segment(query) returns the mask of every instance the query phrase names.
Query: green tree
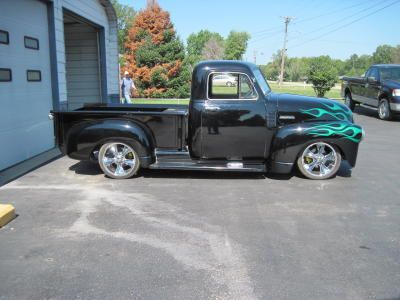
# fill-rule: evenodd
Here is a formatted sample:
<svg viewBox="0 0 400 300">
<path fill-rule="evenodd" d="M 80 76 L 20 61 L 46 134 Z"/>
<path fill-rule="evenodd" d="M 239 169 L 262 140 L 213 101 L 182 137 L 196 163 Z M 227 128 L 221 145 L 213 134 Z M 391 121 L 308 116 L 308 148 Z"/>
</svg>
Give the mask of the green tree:
<svg viewBox="0 0 400 300">
<path fill-rule="evenodd" d="M 247 32 L 243 32 L 231 31 L 227 38 L 225 42 L 225 47 L 224 58 L 228 60 L 240 60 L 247 49 L 247 45 L 250 38 L 250 36 Z"/>
<path fill-rule="evenodd" d="M 126 62 L 121 71 L 129 71 L 133 76 L 140 96 L 159 98 L 160 97 L 173 97 L 179 98 L 188 97 L 189 93 L 190 73 L 188 70 L 185 59 L 185 53 L 183 44 L 178 37 L 171 22 L 169 13 L 161 8 L 156 1 L 149 2 L 145 10 L 140 11 L 136 17 L 133 25 L 129 32 L 126 44 L 127 51 L 125 56 Z"/>
<path fill-rule="evenodd" d="M 224 50 L 224 39 L 220 34 L 215 32 L 211 32 L 207 30 L 202 30 L 197 33 L 193 33 L 188 37 L 187 42 L 187 63 L 191 69 L 200 61 L 204 59 L 208 59 L 211 49 L 217 50 L 222 48 L 222 53 Z M 215 42 L 208 43 L 211 39 Z M 204 49 L 207 44 L 207 48 L 205 51 Z"/>
<path fill-rule="evenodd" d="M 306 61 L 302 58 L 292 58 L 288 59 L 287 64 L 285 75 L 285 80 L 293 81 L 294 82 L 303 81 L 307 76 L 307 70 L 305 62 Z"/>
<path fill-rule="evenodd" d="M 279 76 L 280 67 L 281 57 L 280 51 L 278 51 L 272 55 L 272 61 L 270 62 L 266 65 L 260 66 L 262 71 L 267 79 L 270 80 L 274 81 L 278 80 Z"/>
<path fill-rule="evenodd" d="M 223 58 L 224 52 L 224 46 L 223 41 L 220 40 L 213 37 L 211 37 L 205 44 L 203 48 L 201 57 L 205 60 L 219 60 Z"/>
<path fill-rule="evenodd" d="M 125 45 L 129 30 L 132 26 L 136 15 L 136 12 L 131 6 L 120 4 L 118 0 L 112 0 L 112 3 L 116 12 L 118 20 L 118 42 L 119 52 L 120 54 L 124 54 L 126 50 Z"/>
<path fill-rule="evenodd" d="M 334 86 L 337 80 L 337 71 L 333 66 L 331 58 L 328 56 L 322 56 L 316 57 L 311 59 L 309 68 L 308 73 L 308 77 L 309 81 L 313 84 L 314 91 L 318 97 L 324 97 L 326 93 Z"/>
<path fill-rule="evenodd" d="M 394 52 L 395 48 L 391 46 L 387 45 L 380 45 L 382 46 L 378 46 L 375 52 L 374 52 L 372 56 L 372 60 L 374 64 L 387 64 L 392 63 L 393 57 Z"/>
<path fill-rule="evenodd" d="M 400 45 L 396 45 L 398 46 L 393 49 L 392 59 L 392 63 L 399 64 L 400 64 Z"/>
</svg>

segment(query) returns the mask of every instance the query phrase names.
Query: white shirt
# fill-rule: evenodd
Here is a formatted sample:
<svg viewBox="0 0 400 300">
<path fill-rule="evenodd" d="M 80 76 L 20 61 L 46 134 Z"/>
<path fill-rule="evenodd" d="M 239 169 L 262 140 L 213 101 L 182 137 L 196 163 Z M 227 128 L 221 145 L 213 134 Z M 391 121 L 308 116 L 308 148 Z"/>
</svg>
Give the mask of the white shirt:
<svg viewBox="0 0 400 300">
<path fill-rule="evenodd" d="M 123 94 L 124 93 L 129 95 L 131 90 L 131 89 L 135 89 L 135 85 L 132 79 L 124 77 L 121 81 L 121 87 L 124 86 Z"/>
</svg>

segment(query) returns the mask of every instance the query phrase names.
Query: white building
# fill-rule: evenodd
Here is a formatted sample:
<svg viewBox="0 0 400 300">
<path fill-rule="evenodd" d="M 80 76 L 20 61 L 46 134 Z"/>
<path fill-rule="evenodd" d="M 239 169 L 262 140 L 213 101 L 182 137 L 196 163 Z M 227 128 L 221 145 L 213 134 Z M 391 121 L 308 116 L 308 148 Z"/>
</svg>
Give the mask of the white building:
<svg viewBox="0 0 400 300">
<path fill-rule="evenodd" d="M 48 116 L 51 109 L 75 109 L 89 102 L 117 102 L 119 97 L 117 18 L 113 7 L 109 0 L 0 0 L 0 171 L 55 147 L 53 123 Z"/>
</svg>

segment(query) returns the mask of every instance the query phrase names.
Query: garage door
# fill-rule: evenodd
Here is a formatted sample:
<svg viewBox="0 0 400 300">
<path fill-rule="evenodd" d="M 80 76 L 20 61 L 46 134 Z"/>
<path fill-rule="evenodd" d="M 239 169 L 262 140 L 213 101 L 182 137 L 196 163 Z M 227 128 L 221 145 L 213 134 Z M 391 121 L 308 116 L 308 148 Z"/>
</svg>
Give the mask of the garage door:
<svg viewBox="0 0 400 300">
<path fill-rule="evenodd" d="M 48 119 L 48 114 L 52 107 L 52 94 L 51 83 L 47 7 L 45 3 L 35 0 L 20 0 L 16 1 L 0 1 L 0 54 L 0 170 L 32 157 L 54 147 L 53 123 Z"/>
</svg>

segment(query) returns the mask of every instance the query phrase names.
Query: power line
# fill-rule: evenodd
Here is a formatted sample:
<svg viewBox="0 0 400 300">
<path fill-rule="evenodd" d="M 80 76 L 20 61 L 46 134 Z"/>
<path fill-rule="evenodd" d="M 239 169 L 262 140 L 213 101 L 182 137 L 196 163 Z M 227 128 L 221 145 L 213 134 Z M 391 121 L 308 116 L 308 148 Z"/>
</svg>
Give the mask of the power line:
<svg viewBox="0 0 400 300">
<path fill-rule="evenodd" d="M 393 2 L 370 13 L 366 15 L 360 17 L 352 21 L 342 25 L 317 37 L 310 39 L 302 43 L 289 47 L 292 49 L 313 41 L 317 40 L 329 34 L 337 31 L 348 26 L 379 12 L 400 2 L 400 0 L 397 0 Z"/>
<path fill-rule="evenodd" d="M 252 40 L 248 44 L 253 44 L 270 38 L 279 34 L 282 33 L 281 27 L 270 27 L 270 28 L 253 33 L 252 34 Z M 346 10 L 365 4 L 365 0 L 363 2 L 344 7 L 340 9 L 336 10 L 332 12 L 322 14 L 312 17 L 297 21 L 298 22 L 293 22 L 293 25 L 296 25 L 300 23 L 312 21 L 321 17 L 334 14 Z M 317 32 L 325 28 L 330 27 L 337 24 L 337 22 L 324 26 L 318 29 L 313 31 L 307 34 L 311 34 Z M 377 6 L 376 2 L 375 4 L 367 8 L 357 12 L 351 16 L 359 14 L 365 11 Z M 297 39 L 300 37 L 295 37 L 292 39 Z M 379 6 L 382 3 L 378 3 Z"/>
<path fill-rule="evenodd" d="M 382 3 L 374 3 L 373 5 L 356 12 L 350 15 L 340 19 L 339 20 L 324 26 L 318 28 L 312 31 L 305 34 L 306 35 L 310 35 L 317 32 L 321 31 L 327 28 L 329 28 L 338 24 L 339 22 L 348 20 L 348 18 L 353 17 L 378 6 L 382 5 Z M 294 37 L 293 40 L 299 39 L 300 37 L 298 36 L 296 37 Z"/>
<path fill-rule="evenodd" d="M 283 33 L 283 30 L 281 29 L 278 31 L 270 33 L 272 34 L 267 34 L 263 37 L 261 37 L 257 39 L 252 39 L 250 42 L 249 40 L 249 44 L 253 44 L 259 42 L 277 35 L 279 35 Z"/>
<path fill-rule="evenodd" d="M 292 23 L 295 25 L 306 22 L 313 21 L 316 19 L 327 16 L 335 14 L 339 12 L 342 12 L 349 9 L 360 6 L 365 4 L 365 0 L 361 2 L 359 2 L 359 3 L 344 7 L 340 9 L 318 15 L 304 19 L 300 19 L 299 21 Z"/>
<path fill-rule="evenodd" d="M 293 23 L 293 24 L 297 24 L 310 21 L 321 17 L 334 14 L 337 12 L 341 12 L 341 11 L 349 9 L 355 7 L 365 4 L 365 0 L 359 3 L 344 7 L 338 10 L 327 13 L 322 14 L 304 19 L 300 19 L 299 21 Z M 279 26 L 273 26 L 275 27 L 266 28 L 266 29 L 255 32 L 251 35 L 256 36 L 260 34 L 263 35 L 264 33 L 268 33 L 272 31 L 277 31 L 275 30 L 282 28 Z"/>
</svg>

